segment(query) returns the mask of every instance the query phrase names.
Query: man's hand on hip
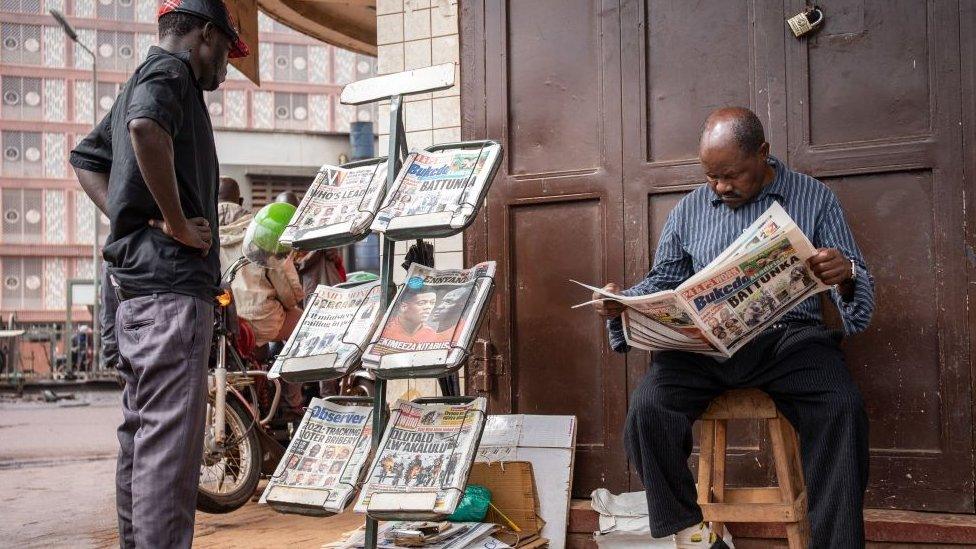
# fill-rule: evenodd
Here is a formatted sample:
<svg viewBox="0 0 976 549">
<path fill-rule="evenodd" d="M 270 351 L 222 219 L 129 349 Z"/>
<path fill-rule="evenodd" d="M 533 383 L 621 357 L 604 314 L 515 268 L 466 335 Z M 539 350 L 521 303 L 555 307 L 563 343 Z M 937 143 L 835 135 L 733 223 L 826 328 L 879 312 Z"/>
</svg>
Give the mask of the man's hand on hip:
<svg viewBox="0 0 976 549">
<path fill-rule="evenodd" d="M 161 220 L 150 220 L 150 226 L 159 229 L 168 236 L 187 246 L 201 250 L 203 256 L 207 255 L 212 244 L 212 232 L 208 221 L 201 217 L 198 217 L 184 220 L 183 226 L 175 227 Z"/>
<path fill-rule="evenodd" d="M 848 259 L 836 248 L 819 248 L 817 253 L 808 259 L 807 261 L 814 274 L 825 284 L 831 286 L 845 283 L 853 278 L 852 262 Z"/>
<path fill-rule="evenodd" d="M 594 309 L 601 317 L 608 318 L 615 318 L 620 316 L 624 310 L 624 306 L 619 302 L 611 300 L 606 300 L 604 295 L 594 292 L 591 299 L 596 300 L 601 299 L 603 300 L 594 304 Z M 602 288 L 605 292 L 619 294 L 621 290 L 619 286 L 615 283 L 610 283 Z"/>
</svg>

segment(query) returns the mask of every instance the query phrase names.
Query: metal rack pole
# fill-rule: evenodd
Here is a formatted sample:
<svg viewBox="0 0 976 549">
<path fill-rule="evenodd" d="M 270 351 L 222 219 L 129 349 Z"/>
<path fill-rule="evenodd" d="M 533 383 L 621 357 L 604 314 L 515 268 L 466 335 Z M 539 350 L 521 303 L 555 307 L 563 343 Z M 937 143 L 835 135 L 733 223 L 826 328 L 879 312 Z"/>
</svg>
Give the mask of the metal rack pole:
<svg viewBox="0 0 976 549">
<path fill-rule="evenodd" d="M 390 191 L 401 166 L 407 149 L 402 113 L 402 96 L 396 95 L 391 98 L 390 110 L 389 145 L 387 160 L 387 172 L 386 191 Z M 387 309 L 394 298 L 392 293 L 394 261 L 394 242 L 383 235 L 381 239 L 382 243 L 382 251 L 380 273 L 382 306 Z M 375 382 L 375 392 L 373 400 L 372 435 L 371 446 L 374 454 L 378 447 L 384 431 L 386 418 L 386 380 L 377 378 Z M 370 549 L 377 549 L 378 521 L 368 516 L 366 517 L 365 548 Z"/>
</svg>

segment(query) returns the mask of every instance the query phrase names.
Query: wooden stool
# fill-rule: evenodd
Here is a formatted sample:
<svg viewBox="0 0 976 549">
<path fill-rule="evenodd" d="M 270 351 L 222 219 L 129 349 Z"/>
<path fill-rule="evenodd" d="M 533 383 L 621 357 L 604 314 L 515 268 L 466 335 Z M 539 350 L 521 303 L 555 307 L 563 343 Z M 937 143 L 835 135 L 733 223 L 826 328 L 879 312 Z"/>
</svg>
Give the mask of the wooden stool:
<svg viewBox="0 0 976 549">
<path fill-rule="evenodd" d="M 700 444 L 701 448 L 698 475 L 698 502 L 703 512 L 704 520 L 713 523 L 713 531 L 720 534 L 723 523 L 744 522 L 785 523 L 790 549 L 806 549 L 810 544 L 806 497 L 796 434 L 789 422 L 779 414 L 771 398 L 759 389 L 730 390 L 713 401 L 701 418 L 702 426 Z M 766 421 L 772 446 L 778 487 L 725 488 L 727 433 L 727 421 L 731 419 L 762 419 Z"/>
</svg>

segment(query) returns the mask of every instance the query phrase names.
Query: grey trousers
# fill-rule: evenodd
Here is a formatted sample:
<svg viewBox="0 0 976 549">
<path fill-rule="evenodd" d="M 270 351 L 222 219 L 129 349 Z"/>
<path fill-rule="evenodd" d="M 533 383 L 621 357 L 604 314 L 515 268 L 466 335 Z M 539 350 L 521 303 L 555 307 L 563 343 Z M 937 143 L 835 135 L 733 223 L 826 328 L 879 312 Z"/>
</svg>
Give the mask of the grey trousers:
<svg viewBox="0 0 976 549">
<path fill-rule="evenodd" d="M 118 370 L 125 383 L 123 394 L 123 422 L 117 431 L 120 444 L 116 477 L 120 546 L 124 548 L 182 548 L 191 546 L 203 439 L 207 389 L 207 371 L 214 317 L 213 304 L 199 298 L 173 293 L 163 293 L 129 299 L 119 304 L 116 321 L 116 332 L 120 357 Z"/>
</svg>

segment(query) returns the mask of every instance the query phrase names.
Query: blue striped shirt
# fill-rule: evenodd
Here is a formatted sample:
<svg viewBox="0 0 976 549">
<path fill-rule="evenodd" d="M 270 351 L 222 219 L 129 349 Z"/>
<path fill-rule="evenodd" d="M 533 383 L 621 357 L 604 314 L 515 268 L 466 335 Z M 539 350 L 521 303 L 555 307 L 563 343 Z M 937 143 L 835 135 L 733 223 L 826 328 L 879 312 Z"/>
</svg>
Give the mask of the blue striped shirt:
<svg viewBox="0 0 976 549">
<path fill-rule="evenodd" d="M 851 334 L 863 331 L 869 324 L 874 308 L 874 283 L 843 214 L 840 204 L 833 192 L 821 182 L 807 175 L 790 170 L 770 155 L 769 161 L 775 170 L 775 178 L 750 202 L 734 209 L 725 206 L 706 183 L 702 185 L 681 200 L 669 215 L 660 238 L 652 269 L 640 283 L 622 292 L 629 296 L 643 295 L 674 288 L 704 267 L 728 247 L 738 236 L 774 202 L 778 201 L 817 248 L 836 248 L 856 265 L 855 291 L 850 301 L 845 301 L 835 289 L 829 291 L 841 314 L 845 333 Z M 783 321 L 823 321 L 819 296 L 811 296 L 784 316 Z M 620 318 L 608 320 L 610 344 L 613 351 L 624 352 L 630 349 L 624 338 Z"/>
</svg>

